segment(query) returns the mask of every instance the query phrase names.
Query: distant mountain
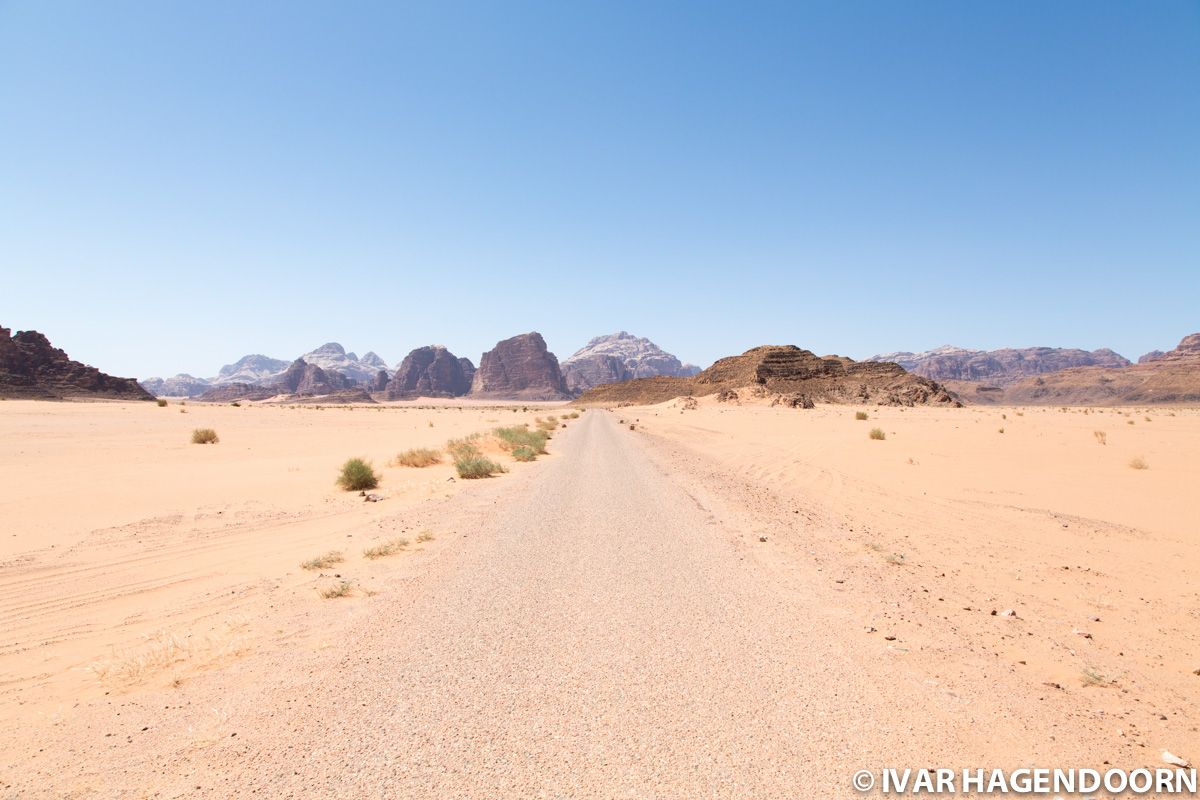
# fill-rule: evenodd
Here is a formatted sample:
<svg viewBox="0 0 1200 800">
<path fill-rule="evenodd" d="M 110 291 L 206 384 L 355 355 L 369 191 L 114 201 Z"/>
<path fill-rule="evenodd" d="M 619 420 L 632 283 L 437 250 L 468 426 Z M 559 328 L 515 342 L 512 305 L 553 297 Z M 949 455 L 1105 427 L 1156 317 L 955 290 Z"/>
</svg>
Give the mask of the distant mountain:
<svg viewBox="0 0 1200 800">
<path fill-rule="evenodd" d="M 659 376 L 597 386 L 586 392 L 578 399 L 578 403 L 603 405 L 656 404 L 679 397 L 717 395 L 721 400 L 766 399 L 791 407 L 810 408 L 817 402 L 903 406 L 926 405 L 959 406 L 959 400 L 934 380 L 912 374 L 894 363 L 858 362 L 839 356 L 820 356 L 792 345 L 757 347 L 740 355 L 724 358 L 692 377 Z"/>
<path fill-rule="evenodd" d="M 272 381 L 290 365 L 290 361 L 271 358 L 260 354 L 245 355 L 234 364 L 223 366 L 217 376 L 208 382 L 217 385 L 231 383 L 242 383 L 255 384 Z"/>
<path fill-rule="evenodd" d="M 1041 347 L 987 351 L 973 350 L 948 345 L 928 351 L 917 353 L 903 351 L 872 356 L 867 361 L 898 363 L 910 372 L 939 381 L 959 381 L 982 382 L 1001 387 L 1029 376 L 1041 375 L 1075 367 L 1106 367 L 1117 368 L 1129 366 L 1131 362 L 1108 348 L 1091 351 L 1077 349 Z"/>
<path fill-rule="evenodd" d="M 232 364 L 223 366 L 216 377 L 205 379 L 183 374 L 168 379 L 150 378 L 140 381 L 142 387 L 156 396 L 176 396 L 199 397 L 213 388 L 237 384 L 252 387 L 272 387 L 281 382 L 285 373 L 295 360 L 281 360 L 258 354 L 249 354 Z M 387 382 L 380 379 L 380 372 L 391 374 L 385 361 L 374 352 L 368 352 L 360 359 L 353 353 L 347 353 L 339 343 L 329 342 L 299 357 L 307 364 L 317 366 L 326 372 L 344 376 L 354 383 L 369 389 L 375 389 Z M 240 392 L 242 397 L 249 397 L 247 389 L 235 389 L 220 395 L 221 400 Z"/>
<path fill-rule="evenodd" d="M 156 397 L 196 397 L 208 391 L 214 385 L 210 381 L 182 373 L 166 379 L 154 378 L 140 381 L 141 387 Z"/>
<path fill-rule="evenodd" d="M 698 366 L 684 363 L 646 338 L 640 338 L 623 331 L 593 338 L 582 348 L 563 361 L 561 367 L 568 389 L 574 395 L 598 385 L 621 382 L 638 378 L 661 376 L 687 377 L 701 372 Z"/>
<path fill-rule="evenodd" d="M 0 327 L 0 397 L 41 399 L 92 398 L 104 398 L 130 400 L 149 400 L 154 398 L 140 386 L 135 379 L 114 377 L 95 368 L 70 359 L 64 351 L 53 347 L 44 335 L 36 331 L 23 331 L 13 335 L 9 329 Z"/>
<path fill-rule="evenodd" d="M 556 356 L 549 351 L 540 333 L 530 332 L 501 341 L 491 350 L 483 354 L 480 364 L 474 375 L 470 393 L 472 397 L 509 400 L 562 400 L 570 397 Z"/>
<path fill-rule="evenodd" d="M 300 356 L 307 364 L 319 366 L 327 372 L 336 372 L 356 382 L 370 385 L 375 381 L 379 370 L 388 368 L 385 361 L 371 351 L 362 361 L 352 352 L 347 353 L 343 346 L 335 342 L 331 342 Z"/>
<path fill-rule="evenodd" d="M 961 384 L 958 388 L 964 399 L 975 402 L 1017 404 L 1090 405 L 1108 405 L 1200 402 L 1200 333 L 1185 336 L 1176 348 L 1135 365 L 1116 367 L 1078 367 L 1026 378 L 1003 387 L 990 387 L 974 384 L 975 393 L 965 391 L 966 384 Z"/>
</svg>

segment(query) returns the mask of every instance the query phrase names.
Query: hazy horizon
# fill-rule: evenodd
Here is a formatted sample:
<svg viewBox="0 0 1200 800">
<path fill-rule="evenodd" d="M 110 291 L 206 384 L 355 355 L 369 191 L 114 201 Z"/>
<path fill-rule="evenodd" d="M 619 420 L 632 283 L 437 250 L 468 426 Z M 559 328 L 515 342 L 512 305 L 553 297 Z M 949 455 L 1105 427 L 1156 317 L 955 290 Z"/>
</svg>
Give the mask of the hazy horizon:
<svg viewBox="0 0 1200 800">
<path fill-rule="evenodd" d="M 121 376 L 211 375 L 248 352 L 289 359 L 331 340 L 359 354 L 371 348 L 393 365 L 416 346 L 436 341 L 475 361 L 499 339 L 537 329 L 561 360 L 596 335 L 627 329 L 700 366 L 760 344 L 785 344 L 852 357 L 941 346 L 1111 348 L 1132 360 L 1200 328 L 1200 6 L 1184 1 L 1141 6 L 1068 2 L 1039 8 L 951 3 L 853 8 L 826 2 L 787 7 L 579 4 L 353 5 L 334 12 L 318 4 L 176 6 L 130 3 L 0 4 L 0 148 L 0 237 L 4 244 L 0 326 L 41 331 L 74 358 Z"/>
</svg>

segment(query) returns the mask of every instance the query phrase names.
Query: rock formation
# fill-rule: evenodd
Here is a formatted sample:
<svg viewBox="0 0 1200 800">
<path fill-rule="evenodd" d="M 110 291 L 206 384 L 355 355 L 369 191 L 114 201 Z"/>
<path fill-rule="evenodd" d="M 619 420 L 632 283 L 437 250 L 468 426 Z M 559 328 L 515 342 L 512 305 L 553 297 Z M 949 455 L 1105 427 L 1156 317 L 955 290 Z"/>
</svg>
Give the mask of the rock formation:
<svg viewBox="0 0 1200 800">
<path fill-rule="evenodd" d="M 579 393 L 597 385 L 646 377 L 663 376 L 686 377 L 699 373 L 700 367 L 682 363 L 677 357 L 664 351 L 648 339 L 636 337 L 624 331 L 613 334 L 594 338 L 562 363 L 562 369 L 569 391 Z"/>
<path fill-rule="evenodd" d="M 12 335 L 9 329 L 0 327 L 0 397 L 11 398 L 58 399 L 86 397 L 131 400 L 150 400 L 154 398 L 132 378 L 119 378 L 104 373 L 95 368 L 71 360 L 64 351 L 53 347 L 44 335 L 36 331 L 25 331 Z"/>
<path fill-rule="evenodd" d="M 548 349 L 542 336 L 537 331 L 502 340 L 491 350 L 483 354 L 480 364 L 474 375 L 470 394 L 474 397 L 494 399 L 527 400 L 554 400 L 569 399 L 569 394 L 557 358 Z"/>
<path fill-rule="evenodd" d="M 579 402 L 585 404 L 654 404 L 678 397 L 717 395 L 725 399 L 774 397 L 786 405 L 800 408 L 811 407 L 811 402 L 864 403 L 878 405 L 961 405 L 956 397 L 935 381 L 909 373 L 896 363 L 860 362 L 838 356 L 819 357 L 809 351 L 789 345 L 758 347 L 737 356 L 722 359 L 693 377 L 651 377 L 595 387 L 581 395 Z"/>
<path fill-rule="evenodd" d="M 252 401 L 257 400 L 265 400 L 277 396 L 280 392 L 274 387 L 245 383 L 228 383 L 214 386 L 195 399 L 202 402 L 230 402 L 244 400 Z"/>
<path fill-rule="evenodd" d="M 277 385 L 279 392 L 297 395 L 326 395 L 356 387 L 356 382 L 336 371 L 328 371 L 315 364 L 307 363 L 302 357 L 291 364 L 281 377 Z"/>
<path fill-rule="evenodd" d="M 1128 367 L 1080 367 L 1028 378 L 1014 384 L 968 395 L 964 398 L 971 401 L 1013 404 L 1091 405 L 1108 405 L 1200 402 L 1200 334 L 1192 334 L 1184 337 L 1175 349 Z"/>
<path fill-rule="evenodd" d="M 919 353 L 899 352 L 873 356 L 866 360 L 898 363 L 910 372 L 939 381 L 963 381 L 984 382 L 990 385 L 1002 386 L 1016 382 L 1028 376 L 1045 374 L 1071 368 L 1088 366 L 1123 367 L 1131 365 L 1127 359 L 1107 348 L 1090 351 L 1077 349 L 1041 347 L 987 351 L 972 350 L 951 346 L 946 346 Z"/>
<path fill-rule="evenodd" d="M 457 397 L 465 394 L 471 390 L 471 377 L 465 373 L 463 361 L 470 365 L 470 360 L 458 358 L 442 345 L 432 345 L 414 349 L 402 361 L 390 383 L 387 392 L 388 399 L 398 399 L 420 397 Z"/>
</svg>

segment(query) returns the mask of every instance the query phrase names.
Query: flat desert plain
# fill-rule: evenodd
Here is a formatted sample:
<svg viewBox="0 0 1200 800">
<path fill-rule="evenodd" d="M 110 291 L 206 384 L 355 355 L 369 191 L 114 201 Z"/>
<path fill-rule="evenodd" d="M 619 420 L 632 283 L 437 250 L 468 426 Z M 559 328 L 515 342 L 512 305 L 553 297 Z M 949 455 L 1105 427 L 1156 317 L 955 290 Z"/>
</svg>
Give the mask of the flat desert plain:
<svg viewBox="0 0 1200 800">
<path fill-rule="evenodd" d="M 854 770 L 886 767 L 1162 767 L 1162 751 L 1200 759 L 1200 514 L 1190 495 L 1200 483 L 1200 413 L 1193 409 L 891 408 L 824 406 L 810 411 L 700 401 L 586 411 L 560 429 L 536 463 L 517 463 L 496 451 L 511 472 L 482 482 L 455 480 L 449 463 L 423 469 L 386 466 L 396 452 L 568 410 L 563 408 L 398 404 L 341 408 L 108 403 L 0 402 L 0 797 L 98 797 L 802 797 L 848 796 Z M 383 477 L 377 504 L 333 485 L 340 463 L 354 455 L 372 460 Z M 387 558 L 365 559 L 364 549 L 403 537 L 409 544 Z M 216 428 L 219 445 L 189 444 L 193 427 Z M 311 570 L 300 563 L 332 551 L 343 559 Z M 321 590 L 345 586 L 346 596 L 324 598 Z"/>
</svg>

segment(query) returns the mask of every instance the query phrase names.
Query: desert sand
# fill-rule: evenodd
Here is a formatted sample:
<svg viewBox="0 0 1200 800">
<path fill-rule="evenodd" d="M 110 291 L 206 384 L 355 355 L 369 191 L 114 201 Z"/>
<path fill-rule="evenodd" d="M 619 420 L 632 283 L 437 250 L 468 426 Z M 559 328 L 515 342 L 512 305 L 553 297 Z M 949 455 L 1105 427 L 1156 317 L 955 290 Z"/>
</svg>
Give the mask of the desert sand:
<svg viewBox="0 0 1200 800">
<path fill-rule="evenodd" d="M 383 466 L 396 452 L 547 413 L 471 406 L 351 408 L 192 405 L 0 403 L 0 512 L 3 516 L 0 787 L 10 797 L 344 796 L 463 797 L 822 797 L 847 795 L 852 771 L 883 766 L 1160 766 L 1162 749 L 1196 760 L 1200 655 L 1200 520 L 1187 492 L 1200 479 L 1200 413 L 1190 409 L 917 409 L 823 406 L 808 411 L 705 401 L 587 412 L 554 436 L 549 455 L 490 481 L 451 482 L 449 465 L 417 470 Z M 332 485 L 340 462 L 357 454 L 382 466 L 384 502 L 369 503 Z M 397 556 L 367 562 L 361 548 L 401 535 L 413 543 Z M 298 564 L 331 549 L 345 552 L 346 562 L 312 573 Z M 218 429 L 220 445 L 190 445 L 187 434 L 199 426 Z M 318 590 L 345 580 L 353 585 L 348 597 L 322 599 Z"/>
</svg>

